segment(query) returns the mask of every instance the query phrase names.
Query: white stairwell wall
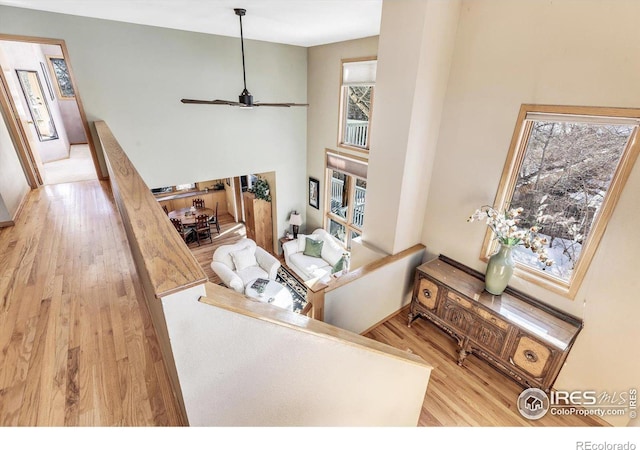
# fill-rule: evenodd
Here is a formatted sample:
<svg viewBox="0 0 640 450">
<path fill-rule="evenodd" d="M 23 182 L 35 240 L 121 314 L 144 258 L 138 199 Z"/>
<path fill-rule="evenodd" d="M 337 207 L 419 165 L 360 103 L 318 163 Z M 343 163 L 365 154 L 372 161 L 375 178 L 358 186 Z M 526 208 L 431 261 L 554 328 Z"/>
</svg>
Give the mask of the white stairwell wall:
<svg viewBox="0 0 640 450">
<path fill-rule="evenodd" d="M 366 347 L 357 343 L 367 339 L 284 310 L 277 310 L 277 320 L 273 320 L 273 306 L 245 300 L 240 296 L 237 302 L 250 302 L 253 311 L 263 309 L 263 317 L 238 313 L 221 302 L 216 306 L 189 299 L 163 299 L 163 307 L 188 419 L 191 426 L 416 426 L 418 421 L 431 370 L 427 364 Z M 330 329 L 335 335 L 323 334 L 319 329 Z"/>
<path fill-rule="evenodd" d="M 410 302 L 415 268 L 421 264 L 425 255 L 424 246 L 420 249 L 400 257 L 369 272 L 366 265 L 362 268 L 366 273 L 362 276 L 340 287 L 325 294 L 325 302 L 324 321 L 335 326 L 360 334 L 373 327 L 398 311 Z"/>
</svg>

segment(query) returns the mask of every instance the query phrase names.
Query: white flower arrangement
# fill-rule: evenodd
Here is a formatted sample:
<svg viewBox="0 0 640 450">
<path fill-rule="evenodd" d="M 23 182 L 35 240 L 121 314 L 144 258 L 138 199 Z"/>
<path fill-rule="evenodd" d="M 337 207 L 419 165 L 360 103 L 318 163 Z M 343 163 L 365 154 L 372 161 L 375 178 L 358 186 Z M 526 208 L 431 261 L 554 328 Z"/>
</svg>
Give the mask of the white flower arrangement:
<svg viewBox="0 0 640 450">
<path fill-rule="evenodd" d="M 544 264 L 544 267 L 550 267 L 555 262 L 548 257 L 547 249 L 547 239 L 538 235 L 541 228 L 538 226 L 533 226 L 528 229 L 519 228 L 520 216 L 524 210 L 522 207 L 502 210 L 497 210 L 490 206 L 483 206 L 476 210 L 467 220 L 468 222 L 483 221 L 491 228 L 500 244 L 512 247 L 517 245 L 521 245 L 529 249 L 538 256 L 539 261 Z"/>
</svg>

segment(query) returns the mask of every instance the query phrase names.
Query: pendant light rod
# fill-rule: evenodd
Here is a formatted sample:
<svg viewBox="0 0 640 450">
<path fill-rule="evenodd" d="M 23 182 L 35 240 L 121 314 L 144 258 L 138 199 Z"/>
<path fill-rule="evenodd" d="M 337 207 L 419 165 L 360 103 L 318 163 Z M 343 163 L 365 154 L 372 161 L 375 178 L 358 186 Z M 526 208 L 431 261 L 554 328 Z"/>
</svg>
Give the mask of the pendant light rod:
<svg viewBox="0 0 640 450">
<path fill-rule="evenodd" d="M 246 84 L 246 80 L 245 59 L 244 46 L 243 37 L 242 16 L 246 15 L 246 10 L 241 8 L 235 8 L 234 10 L 236 15 L 238 15 L 240 24 L 241 44 L 242 55 L 243 75 L 244 91 L 247 92 Z"/>
<path fill-rule="evenodd" d="M 242 8 L 234 8 L 235 14 L 239 17 L 242 57 L 243 81 L 244 90 L 238 97 L 238 101 L 222 100 L 218 99 L 214 100 L 181 99 L 181 102 L 187 104 L 198 104 L 221 105 L 235 106 L 250 109 L 255 106 L 276 107 L 309 106 L 308 104 L 304 103 L 304 104 L 285 102 L 260 102 L 254 103 L 253 97 L 247 89 L 246 76 L 245 60 L 244 41 L 242 17 L 246 15 L 246 10 Z"/>
</svg>

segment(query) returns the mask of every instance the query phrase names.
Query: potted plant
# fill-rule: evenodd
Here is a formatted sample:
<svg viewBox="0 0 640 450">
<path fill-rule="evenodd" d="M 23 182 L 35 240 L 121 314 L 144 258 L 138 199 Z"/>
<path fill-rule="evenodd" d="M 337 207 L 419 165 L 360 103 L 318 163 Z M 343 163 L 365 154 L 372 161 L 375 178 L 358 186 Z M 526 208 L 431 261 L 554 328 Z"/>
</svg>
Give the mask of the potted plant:
<svg viewBox="0 0 640 450">
<path fill-rule="evenodd" d="M 269 185 L 267 181 L 260 177 L 258 177 L 251 188 L 247 191 L 254 193 L 256 199 L 261 199 L 271 203 L 271 198 L 270 194 Z"/>
</svg>

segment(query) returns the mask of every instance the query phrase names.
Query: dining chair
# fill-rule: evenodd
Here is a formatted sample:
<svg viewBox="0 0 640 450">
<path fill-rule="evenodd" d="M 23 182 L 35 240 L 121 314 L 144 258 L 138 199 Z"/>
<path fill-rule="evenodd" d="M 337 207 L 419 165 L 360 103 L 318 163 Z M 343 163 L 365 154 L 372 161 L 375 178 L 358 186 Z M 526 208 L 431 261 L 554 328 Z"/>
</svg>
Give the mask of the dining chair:
<svg viewBox="0 0 640 450">
<path fill-rule="evenodd" d="M 220 228 L 218 220 L 218 202 L 216 202 L 216 206 L 214 212 L 214 213 L 209 219 L 209 224 L 211 225 L 215 225 L 218 234 L 220 234 Z"/>
<path fill-rule="evenodd" d="M 186 244 L 190 243 L 189 239 L 191 236 L 191 242 L 193 242 L 193 238 L 198 236 L 193 236 L 195 232 L 194 228 L 184 226 L 181 220 L 176 218 L 169 218 L 173 224 L 175 228 L 181 236 Z"/>
<path fill-rule="evenodd" d="M 208 239 L 212 242 L 211 229 L 208 216 L 204 214 L 196 216 L 195 228 L 196 238 L 199 246 L 201 239 L 205 240 Z"/>
<path fill-rule="evenodd" d="M 168 209 L 166 205 L 162 205 L 162 207 L 165 213 L 168 215 L 169 213 Z"/>
<path fill-rule="evenodd" d="M 205 199 L 197 198 L 195 199 L 193 199 L 193 206 L 197 208 L 203 208 L 205 207 L 204 200 Z"/>
</svg>

